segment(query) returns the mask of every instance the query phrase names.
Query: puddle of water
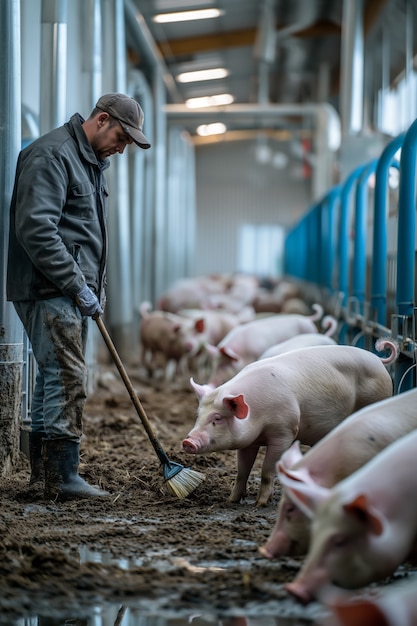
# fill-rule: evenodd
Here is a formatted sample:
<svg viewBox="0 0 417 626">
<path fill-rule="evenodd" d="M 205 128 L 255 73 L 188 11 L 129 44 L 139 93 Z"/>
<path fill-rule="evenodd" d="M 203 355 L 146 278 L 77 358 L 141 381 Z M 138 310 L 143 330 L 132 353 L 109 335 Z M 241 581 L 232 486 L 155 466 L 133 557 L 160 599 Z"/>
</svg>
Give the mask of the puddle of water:
<svg viewBox="0 0 417 626">
<path fill-rule="evenodd" d="M 106 565 L 113 564 L 125 570 L 143 566 L 147 563 L 151 563 L 155 569 L 166 572 L 177 567 L 180 565 L 189 569 L 192 567 L 185 559 L 171 556 L 171 549 L 157 550 L 147 551 L 144 557 L 137 557 L 119 559 L 119 558 L 112 557 L 110 553 L 102 553 L 97 551 L 93 551 L 83 546 L 79 548 L 80 562 L 84 563 L 88 562 L 99 563 Z M 227 561 L 210 561 L 204 560 L 199 562 L 194 568 L 196 572 L 203 569 L 212 571 L 219 570 L 224 570 L 235 567 L 239 567 L 243 570 L 250 568 L 250 563 L 242 559 L 227 559 Z M 255 545 L 248 542 L 244 542 L 249 545 Z M 198 556 L 197 549 L 194 556 Z"/>
<path fill-rule="evenodd" d="M 319 619 L 322 615 L 322 611 L 318 605 L 306 614 L 306 609 L 294 603 L 291 599 L 275 601 L 262 607 L 258 605 L 248 608 L 242 615 L 242 608 L 229 608 L 222 617 L 216 614 L 201 614 L 177 611 L 172 616 L 169 609 L 170 604 L 168 596 L 157 600 L 148 601 L 145 597 L 136 602 L 136 607 L 107 607 L 99 606 L 82 622 L 76 622 L 76 626 L 203 626 L 211 625 L 222 626 L 297 626 L 308 625 L 321 626 Z M 221 562 L 213 561 L 199 561 L 193 565 L 184 558 L 172 556 L 170 549 L 154 550 L 143 557 L 117 558 L 108 553 L 93 551 L 83 545 L 79 550 L 80 562 L 89 562 L 118 565 L 122 569 L 127 570 L 142 566 L 151 560 L 154 570 L 166 573 L 180 566 L 197 572 L 222 570 L 239 565 L 244 569 L 248 567 L 248 562 L 232 561 Z M 35 626 L 44 626 L 40 623 Z"/>
<path fill-rule="evenodd" d="M 184 610 L 170 609 L 170 598 L 166 596 L 159 598 L 131 598 L 126 604 L 106 602 L 104 598 L 94 601 L 94 605 L 86 606 L 63 600 L 63 605 L 54 604 L 52 609 L 49 604 L 41 603 L 26 606 L 23 614 L 31 616 L 8 618 L 0 613 L 0 626 L 322 626 L 321 620 L 323 614 L 319 606 L 313 607 L 306 613 L 305 609 L 296 604 L 290 599 L 272 601 L 262 604 L 249 605 L 244 609 L 233 606 L 219 614 L 218 609 L 205 608 L 201 614 L 196 607 L 192 613 L 189 608 Z M 232 565 L 229 561 L 225 563 L 208 562 L 204 561 L 194 565 L 184 559 L 170 555 L 170 550 L 154 550 L 152 554 L 147 553 L 143 558 L 116 558 L 110 553 L 94 551 L 82 546 L 78 549 L 81 563 L 91 562 L 106 565 L 118 565 L 121 569 L 128 570 L 142 565 L 151 559 L 153 567 L 158 571 L 166 572 L 181 565 L 199 572 L 206 570 L 223 570 Z M 15 617 L 20 612 L 16 610 Z"/>
<path fill-rule="evenodd" d="M 262 616 L 256 617 L 247 617 L 243 614 L 220 617 L 214 614 L 205 613 L 201 614 L 197 613 L 176 617 L 165 617 L 147 613 L 139 609 L 117 605 L 111 605 L 106 607 L 92 607 L 87 610 L 74 613 L 68 612 L 60 614 L 48 615 L 44 613 L 31 617 L 8 622 L 8 626 L 305 626 L 313 622 L 294 618 L 287 618 Z M 314 622 L 316 626 L 320 626 L 319 622 Z"/>
</svg>

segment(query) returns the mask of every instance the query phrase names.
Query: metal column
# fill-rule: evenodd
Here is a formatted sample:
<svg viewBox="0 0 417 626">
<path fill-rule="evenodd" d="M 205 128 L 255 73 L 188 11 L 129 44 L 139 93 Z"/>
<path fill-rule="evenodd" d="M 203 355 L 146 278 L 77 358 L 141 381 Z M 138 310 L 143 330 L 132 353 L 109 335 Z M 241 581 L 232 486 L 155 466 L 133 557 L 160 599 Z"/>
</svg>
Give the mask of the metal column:
<svg viewBox="0 0 417 626">
<path fill-rule="evenodd" d="M 1 244 L 0 269 L 1 294 L 0 327 L 0 436 L 2 444 L 0 448 L 0 475 L 5 476 L 10 472 L 17 458 L 19 447 L 19 434 L 22 394 L 21 382 L 23 361 L 23 330 L 12 304 L 6 301 L 6 283 L 9 218 L 9 208 L 12 192 L 15 168 L 21 141 L 20 42 L 20 0 L 1 0 L 0 5 L 0 60 L 1 76 L 0 99 L 0 141 L 1 149 L 0 186 L 1 198 L 0 207 L 2 228 L 0 229 L 2 240 Z"/>
</svg>

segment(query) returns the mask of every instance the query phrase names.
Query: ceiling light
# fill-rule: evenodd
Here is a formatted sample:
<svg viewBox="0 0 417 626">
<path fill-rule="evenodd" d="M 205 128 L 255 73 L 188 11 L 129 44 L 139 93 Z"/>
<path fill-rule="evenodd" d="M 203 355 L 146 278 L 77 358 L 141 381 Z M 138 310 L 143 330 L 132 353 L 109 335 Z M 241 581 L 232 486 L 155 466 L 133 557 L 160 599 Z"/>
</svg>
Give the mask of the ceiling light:
<svg viewBox="0 0 417 626">
<path fill-rule="evenodd" d="M 211 135 L 222 134 L 226 132 L 227 128 L 224 123 L 213 123 L 211 124 L 201 125 L 195 130 L 199 136 L 207 136 Z"/>
<path fill-rule="evenodd" d="M 205 19 L 216 18 L 223 14 L 221 10 L 214 8 L 207 9 L 195 10 L 188 11 L 169 13 L 164 13 L 158 14 L 153 17 L 153 21 L 159 23 L 169 23 L 187 21 Z"/>
<path fill-rule="evenodd" d="M 272 157 L 272 151 L 270 147 L 264 143 L 260 143 L 256 148 L 255 152 L 256 156 L 256 161 L 262 164 L 265 164 L 270 162 Z"/>
<path fill-rule="evenodd" d="M 177 12 L 181 10 L 190 9 L 195 10 L 197 6 L 204 6 L 205 9 L 209 5 L 213 5 L 215 0 L 155 0 L 155 7 L 158 12 L 164 12 L 173 11 Z"/>
<path fill-rule="evenodd" d="M 188 99 L 185 103 L 187 107 L 192 109 L 208 107 L 215 106 L 222 106 L 230 104 L 235 100 L 231 94 L 226 93 L 224 94 L 219 94 L 210 96 L 196 97 Z"/>
<path fill-rule="evenodd" d="M 272 160 L 272 166 L 279 170 L 284 169 L 285 169 L 288 163 L 288 159 L 287 155 L 282 152 L 277 152 L 273 155 Z"/>
<path fill-rule="evenodd" d="M 228 71 L 224 68 L 212 68 L 214 69 L 192 71 L 178 74 L 177 79 L 180 83 L 185 83 L 201 81 L 208 80 L 220 79 L 225 77 L 228 75 Z"/>
</svg>

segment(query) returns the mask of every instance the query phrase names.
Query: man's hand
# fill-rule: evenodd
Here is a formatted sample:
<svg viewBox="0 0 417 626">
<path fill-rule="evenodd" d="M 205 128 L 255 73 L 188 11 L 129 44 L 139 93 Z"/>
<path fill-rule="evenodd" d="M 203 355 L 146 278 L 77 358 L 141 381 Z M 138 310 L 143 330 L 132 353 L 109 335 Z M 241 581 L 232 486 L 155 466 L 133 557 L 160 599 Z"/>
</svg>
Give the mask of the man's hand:
<svg viewBox="0 0 417 626">
<path fill-rule="evenodd" d="M 86 283 L 76 297 L 76 303 L 80 311 L 83 316 L 89 316 L 95 319 L 103 314 L 103 310 L 97 297 L 91 289 L 90 289 Z"/>
</svg>

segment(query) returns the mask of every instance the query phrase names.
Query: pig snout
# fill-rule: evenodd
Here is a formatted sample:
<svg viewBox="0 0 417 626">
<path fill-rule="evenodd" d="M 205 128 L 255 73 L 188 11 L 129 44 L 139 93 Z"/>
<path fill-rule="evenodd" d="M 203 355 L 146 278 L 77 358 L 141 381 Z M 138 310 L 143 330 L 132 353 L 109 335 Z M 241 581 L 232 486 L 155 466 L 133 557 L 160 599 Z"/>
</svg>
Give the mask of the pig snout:
<svg viewBox="0 0 417 626">
<path fill-rule="evenodd" d="M 314 596 L 301 582 L 293 581 L 284 585 L 285 590 L 289 592 L 294 598 L 303 604 L 306 605 L 314 600 Z"/>
<path fill-rule="evenodd" d="M 209 437 L 204 433 L 193 435 L 189 433 L 182 443 L 183 450 L 189 454 L 200 454 L 205 452 L 208 446 L 209 442 Z"/>
<path fill-rule="evenodd" d="M 264 544 L 263 546 L 258 547 L 258 550 L 261 555 L 265 558 L 269 559 L 273 559 L 274 558 L 274 554 L 273 553 L 268 546 L 268 544 Z"/>
<path fill-rule="evenodd" d="M 274 559 L 284 554 L 289 554 L 291 551 L 291 540 L 282 533 L 274 533 L 274 536 L 270 538 L 267 542 L 258 548 L 258 550 L 262 556 L 268 559 Z"/>
<path fill-rule="evenodd" d="M 332 586 L 330 583 L 328 575 L 324 567 L 317 567 L 314 571 L 307 575 L 302 573 L 297 576 L 294 580 L 284 585 L 284 589 L 289 592 L 292 596 L 300 602 L 305 605 L 317 599 L 317 594 L 325 587 L 331 590 Z"/>
<path fill-rule="evenodd" d="M 199 450 L 199 447 L 196 441 L 189 439 L 184 439 L 182 443 L 182 446 L 184 451 L 189 454 L 197 454 Z"/>
</svg>

